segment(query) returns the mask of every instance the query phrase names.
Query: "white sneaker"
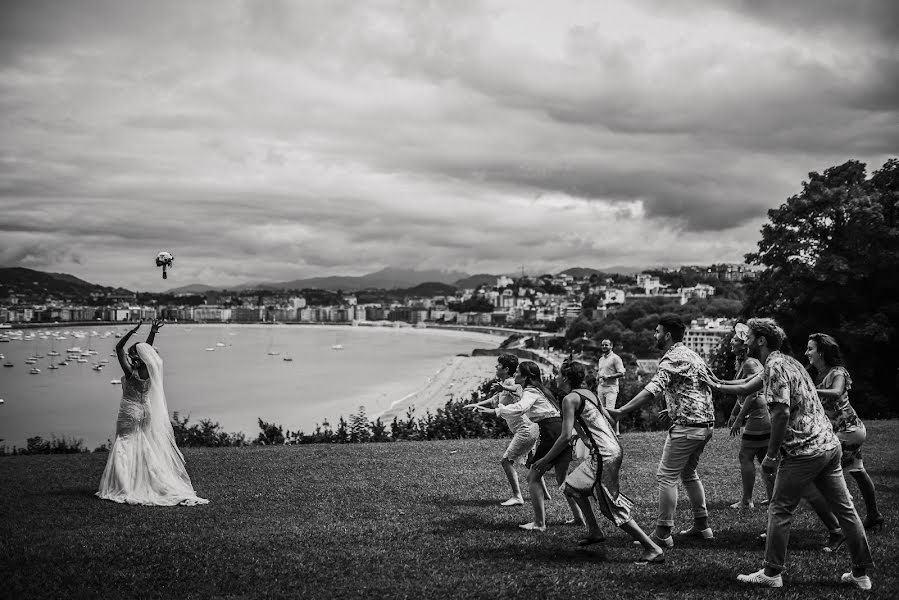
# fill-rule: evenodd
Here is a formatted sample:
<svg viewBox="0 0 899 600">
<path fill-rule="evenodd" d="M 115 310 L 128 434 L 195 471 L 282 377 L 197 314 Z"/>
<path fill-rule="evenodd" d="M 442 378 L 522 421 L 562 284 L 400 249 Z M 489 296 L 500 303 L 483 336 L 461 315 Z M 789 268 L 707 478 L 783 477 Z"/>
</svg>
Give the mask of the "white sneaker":
<svg viewBox="0 0 899 600">
<path fill-rule="evenodd" d="M 859 577 L 854 577 L 850 571 L 846 573 L 842 574 L 840 581 L 843 583 L 852 584 L 863 590 L 870 590 L 872 587 L 872 583 L 870 577 L 866 575 Z"/>
<path fill-rule="evenodd" d="M 779 574 L 773 577 L 766 576 L 763 569 L 747 575 L 741 574 L 737 576 L 738 581 L 742 582 L 770 587 L 778 588 L 783 586 L 782 576 Z"/>
<path fill-rule="evenodd" d="M 500 506 L 506 507 L 517 506 L 523 505 L 525 503 L 521 497 L 513 497 L 509 499 L 500 503 Z"/>
<path fill-rule="evenodd" d="M 748 504 L 741 501 L 739 501 L 729 505 L 729 508 L 734 509 L 754 509 L 754 504 L 751 500 Z"/>
<path fill-rule="evenodd" d="M 528 522 L 530 523 L 522 524 L 518 525 L 519 528 L 524 530 L 531 531 L 536 531 L 543 532 L 546 530 L 546 526 L 538 526 L 533 522 Z"/>
</svg>

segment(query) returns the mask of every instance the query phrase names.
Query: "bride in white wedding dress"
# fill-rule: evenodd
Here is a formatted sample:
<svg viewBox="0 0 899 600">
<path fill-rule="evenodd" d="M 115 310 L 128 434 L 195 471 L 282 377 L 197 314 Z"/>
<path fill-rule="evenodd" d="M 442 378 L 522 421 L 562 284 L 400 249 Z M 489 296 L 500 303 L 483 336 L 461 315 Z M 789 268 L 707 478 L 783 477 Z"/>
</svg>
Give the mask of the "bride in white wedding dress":
<svg viewBox="0 0 899 600">
<path fill-rule="evenodd" d="M 186 471 L 184 457 L 176 445 L 163 389 L 162 359 L 152 346 L 156 333 L 163 324 L 160 319 L 152 322 L 147 342 L 131 345 L 126 356 L 124 348 L 129 338 L 140 328 L 142 321 L 117 343 L 116 352 L 124 374 L 122 378 L 122 397 L 117 423 L 115 440 L 112 444 L 97 496 L 120 503 L 169 506 L 207 504 L 208 500 L 197 497 Z"/>
</svg>

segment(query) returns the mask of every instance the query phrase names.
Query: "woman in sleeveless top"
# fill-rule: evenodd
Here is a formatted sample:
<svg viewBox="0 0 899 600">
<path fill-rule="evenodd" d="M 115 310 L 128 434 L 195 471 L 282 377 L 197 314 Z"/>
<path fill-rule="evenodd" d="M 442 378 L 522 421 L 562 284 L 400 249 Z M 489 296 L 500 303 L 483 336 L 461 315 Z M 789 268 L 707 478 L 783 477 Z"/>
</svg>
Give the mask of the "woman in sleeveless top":
<svg viewBox="0 0 899 600">
<path fill-rule="evenodd" d="M 744 397 L 735 404 L 728 424 L 732 437 L 741 436 L 741 446 L 738 458 L 741 470 L 742 490 L 742 499 L 729 506 L 734 509 L 755 507 L 752 499 L 756 476 L 755 461 L 760 465 L 764 459 L 769 443 L 771 427 L 770 418 L 766 404 L 759 391 Z M 738 322 L 731 340 L 731 349 L 737 359 L 736 380 L 753 378 L 761 373 L 763 368 L 759 361 L 747 356 L 748 326 Z M 762 504 L 768 504 L 773 493 L 774 476 L 763 472 L 762 477 L 766 488 L 767 498 Z"/>
<path fill-rule="evenodd" d="M 805 354 L 817 374 L 815 381 L 820 399 L 842 447 L 842 465 L 844 472 L 849 472 L 858 485 L 866 506 L 865 528 L 881 529 L 885 520 L 878 510 L 874 483 L 864 466 L 862 459 L 861 447 L 866 439 L 866 428 L 849 401 L 849 391 L 852 385 L 851 377 L 843 365 L 843 359 L 839 345 L 831 335 L 820 333 L 815 333 L 809 336 Z"/>
<path fill-rule="evenodd" d="M 122 397 L 117 423 L 115 440 L 112 444 L 97 496 L 120 503 L 167 506 L 204 504 L 209 502 L 197 496 L 186 471 L 183 456 L 176 446 L 163 389 L 162 360 L 152 346 L 156 333 L 163 323 L 154 320 L 147 342 L 131 345 L 126 356 L 124 348 L 129 338 L 140 328 L 141 322 L 117 343 L 116 352 L 124 374 L 122 381 Z"/>
<path fill-rule="evenodd" d="M 505 507 L 519 506 L 524 504 L 517 472 L 515 468 L 517 464 L 524 464 L 536 445 L 540 428 L 524 414 L 518 415 L 502 415 L 513 435 L 512 440 L 503 455 L 500 462 L 511 488 L 512 496 L 499 504 Z M 496 372 L 497 380 L 490 389 L 491 396 L 482 401 L 464 406 L 475 409 L 482 406 L 487 406 L 494 409 L 501 405 L 509 405 L 521 400 L 523 393 L 522 387 L 514 382 L 514 376 L 519 362 L 517 356 L 505 352 L 497 358 Z M 544 498 L 548 499 L 549 495 L 543 479 L 541 479 Z"/>
<path fill-rule="evenodd" d="M 561 486 L 564 481 L 572 456 L 570 446 L 564 451 L 558 452 L 544 470 L 539 472 L 533 468 L 533 462 L 542 458 L 557 439 L 562 438 L 567 444 L 571 429 L 563 430 L 561 417 L 555 404 L 555 398 L 542 382 L 541 372 L 538 365 L 531 361 L 523 361 L 519 365 L 515 375 L 515 383 L 522 386 L 524 391 L 521 400 L 512 404 L 498 406 L 494 409 L 479 406 L 477 410 L 484 412 L 492 412 L 501 417 L 524 415 L 531 421 L 538 425 L 539 433 L 538 444 L 529 465 L 528 482 L 529 495 L 534 512 L 534 521 L 518 526 L 528 531 L 546 531 L 543 474 L 550 466 L 554 466 L 557 483 Z M 573 514 L 575 524 L 584 524 L 583 516 L 575 501 L 566 497 Z"/>
<path fill-rule="evenodd" d="M 631 536 L 645 550 L 637 563 L 659 563 L 664 561 L 664 551 L 639 526 L 632 518 L 633 501 L 619 491 L 619 474 L 623 456 L 623 452 L 608 415 L 593 392 L 582 387 L 586 374 L 586 369 L 583 364 L 565 361 L 556 380 L 560 389 L 566 393 L 561 404 L 562 428 L 565 432 L 572 426 L 590 450 L 590 456 L 567 476 L 564 487 L 565 494 L 576 502 L 583 513 L 588 526 L 588 535 L 577 543 L 581 546 L 586 546 L 604 541 L 604 535 L 591 508 L 589 497 L 594 498 L 602 514 Z M 557 455 L 564 452 L 568 440 L 558 439 L 544 456 L 533 465 L 540 472 L 545 471 Z"/>
</svg>

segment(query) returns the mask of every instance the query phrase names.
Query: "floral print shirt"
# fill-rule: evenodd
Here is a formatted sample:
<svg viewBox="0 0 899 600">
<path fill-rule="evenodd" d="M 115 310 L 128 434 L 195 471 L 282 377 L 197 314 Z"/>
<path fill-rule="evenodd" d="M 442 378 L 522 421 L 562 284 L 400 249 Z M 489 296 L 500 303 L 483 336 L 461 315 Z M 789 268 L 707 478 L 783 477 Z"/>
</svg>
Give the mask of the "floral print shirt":
<svg viewBox="0 0 899 600">
<path fill-rule="evenodd" d="M 783 404 L 789 408 L 789 419 L 781 450 L 784 455 L 794 457 L 816 455 L 835 448 L 839 443 L 835 435 L 831 424 L 818 397 L 814 383 L 805 368 L 795 359 L 775 350 L 767 358 L 763 375 L 764 389 L 763 394 L 768 405 Z"/>
<path fill-rule="evenodd" d="M 818 386 L 819 389 L 831 389 L 834 384 L 834 379 L 839 375 L 843 375 L 845 382 L 844 391 L 840 398 L 832 398 L 820 397 L 823 407 L 833 426 L 835 432 L 853 432 L 861 428 L 862 424 L 856 412 L 849 402 L 849 391 L 851 387 L 852 381 L 847 370 L 841 365 L 830 369 Z"/>
<path fill-rule="evenodd" d="M 669 416 L 674 424 L 699 423 L 713 422 L 715 418 L 711 390 L 702 377 L 704 373 L 710 374 L 709 368 L 699 355 L 685 346 L 681 341 L 671 346 L 659 362 L 658 370 L 644 389 L 656 397 L 664 395 Z"/>
</svg>

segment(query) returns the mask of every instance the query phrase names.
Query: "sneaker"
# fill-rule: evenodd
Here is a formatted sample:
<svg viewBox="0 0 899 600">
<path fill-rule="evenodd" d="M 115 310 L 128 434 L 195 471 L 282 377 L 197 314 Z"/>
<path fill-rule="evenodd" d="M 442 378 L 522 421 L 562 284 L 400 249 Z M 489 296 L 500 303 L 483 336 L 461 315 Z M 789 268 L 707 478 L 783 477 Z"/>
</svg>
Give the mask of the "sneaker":
<svg viewBox="0 0 899 600">
<path fill-rule="evenodd" d="M 519 497 L 513 497 L 509 499 L 500 503 L 500 506 L 507 507 L 516 506 L 520 506 L 524 504 L 523 498 Z"/>
<path fill-rule="evenodd" d="M 739 574 L 737 577 L 738 581 L 745 583 L 760 585 L 775 588 L 779 588 L 783 586 L 782 576 L 779 574 L 772 577 L 765 575 L 764 568 L 758 571 L 750 574 Z"/>
<path fill-rule="evenodd" d="M 739 501 L 729 505 L 729 508 L 734 509 L 753 509 L 755 506 L 753 502 L 745 503 L 743 501 Z"/>
<path fill-rule="evenodd" d="M 708 527 L 704 529 L 700 530 L 694 526 L 686 530 L 680 531 L 679 535 L 684 537 L 699 538 L 705 539 L 707 540 L 714 539 L 714 535 L 712 529 Z"/>
<path fill-rule="evenodd" d="M 854 577 L 850 571 L 842 574 L 840 581 L 841 583 L 852 584 L 863 590 L 870 590 L 872 587 L 872 583 L 870 577 L 866 575 L 859 577 Z"/>
</svg>

